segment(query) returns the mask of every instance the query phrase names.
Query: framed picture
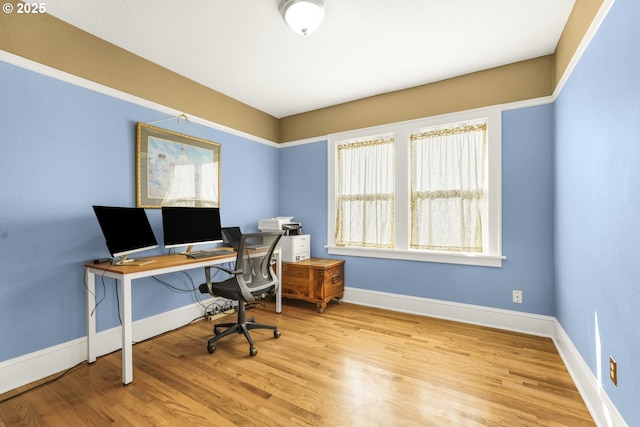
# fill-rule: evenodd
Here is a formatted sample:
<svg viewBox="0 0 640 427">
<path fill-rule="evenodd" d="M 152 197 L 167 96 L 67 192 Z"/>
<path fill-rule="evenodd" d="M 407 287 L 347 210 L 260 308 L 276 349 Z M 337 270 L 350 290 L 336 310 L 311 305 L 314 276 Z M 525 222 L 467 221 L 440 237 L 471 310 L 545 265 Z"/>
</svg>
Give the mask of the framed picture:
<svg viewBox="0 0 640 427">
<path fill-rule="evenodd" d="M 138 122 L 136 136 L 136 203 L 138 207 L 151 208 L 166 206 L 220 207 L 220 165 L 221 147 L 218 143 L 186 135 Z"/>
</svg>

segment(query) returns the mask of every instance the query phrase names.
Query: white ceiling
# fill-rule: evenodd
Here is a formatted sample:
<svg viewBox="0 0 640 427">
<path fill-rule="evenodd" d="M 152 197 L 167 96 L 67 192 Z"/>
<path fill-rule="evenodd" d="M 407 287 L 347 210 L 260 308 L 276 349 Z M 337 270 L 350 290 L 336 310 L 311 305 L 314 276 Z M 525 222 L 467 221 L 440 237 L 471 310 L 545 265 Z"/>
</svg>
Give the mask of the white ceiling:
<svg viewBox="0 0 640 427">
<path fill-rule="evenodd" d="M 47 13 L 151 61 L 278 118 L 375 95 L 421 85 L 465 74 L 553 53 L 572 8 L 575 0 L 325 0 L 326 10 L 325 20 L 317 31 L 307 36 L 298 35 L 287 27 L 278 11 L 279 0 L 47 0 Z"/>
</svg>

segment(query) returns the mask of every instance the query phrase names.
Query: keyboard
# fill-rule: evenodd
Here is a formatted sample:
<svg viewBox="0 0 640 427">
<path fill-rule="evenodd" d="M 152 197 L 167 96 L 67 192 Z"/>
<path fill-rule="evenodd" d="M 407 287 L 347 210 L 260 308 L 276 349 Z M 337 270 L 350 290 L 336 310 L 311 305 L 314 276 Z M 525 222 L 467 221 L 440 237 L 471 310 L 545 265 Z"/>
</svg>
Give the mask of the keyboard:
<svg viewBox="0 0 640 427">
<path fill-rule="evenodd" d="M 214 250 L 204 251 L 190 252 L 185 254 L 188 258 L 197 259 L 215 257 L 225 255 L 234 254 L 233 250 L 222 249 L 220 250 Z"/>
</svg>

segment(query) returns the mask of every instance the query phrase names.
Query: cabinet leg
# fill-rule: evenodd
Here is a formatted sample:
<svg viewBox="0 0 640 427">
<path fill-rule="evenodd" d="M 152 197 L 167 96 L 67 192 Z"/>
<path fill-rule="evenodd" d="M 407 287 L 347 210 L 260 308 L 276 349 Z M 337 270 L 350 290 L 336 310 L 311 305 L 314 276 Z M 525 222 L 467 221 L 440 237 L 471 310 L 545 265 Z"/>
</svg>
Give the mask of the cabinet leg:
<svg viewBox="0 0 640 427">
<path fill-rule="evenodd" d="M 318 304 L 317 302 L 317 308 L 319 312 L 319 313 L 323 313 L 324 309 L 325 309 L 327 304 L 323 302 L 319 302 Z"/>
</svg>

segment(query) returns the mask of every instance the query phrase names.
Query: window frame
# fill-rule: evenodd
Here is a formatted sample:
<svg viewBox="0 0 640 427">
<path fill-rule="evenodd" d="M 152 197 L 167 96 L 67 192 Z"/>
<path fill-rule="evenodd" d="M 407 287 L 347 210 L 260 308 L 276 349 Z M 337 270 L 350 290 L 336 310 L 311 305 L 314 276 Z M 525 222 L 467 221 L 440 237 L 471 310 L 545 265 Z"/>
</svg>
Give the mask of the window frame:
<svg viewBox="0 0 640 427">
<path fill-rule="evenodd" d="M 489 107 L 465 111 L 337 133 L 328 135 L 328 208 L 327 247 L 329 255 L 337 255 L 418 261 L 495 267 L 502 267 L 502 245 L 501 144 L 501 108 L 497 106 Z M 410 249 L 410 145 L 409 138 L 411 133 L 424 128 L 434 128 L 469 122 L 476 122 L 480 120 L 487 120 L 487 146 L 488 236 L 488 242 L 484 253 L 438 251 L 414 249 Z M 375 134 L 393 134 L 395 142 L 395 248 L 370 248 L 335 246 L 335 237 L 337 198 L 336 178 L 337 156 L 337 145 L 344 140 L 362 138 Z"/>
</svg>

